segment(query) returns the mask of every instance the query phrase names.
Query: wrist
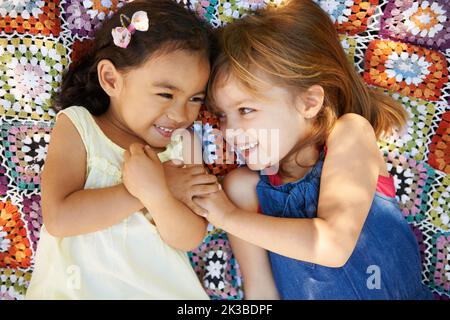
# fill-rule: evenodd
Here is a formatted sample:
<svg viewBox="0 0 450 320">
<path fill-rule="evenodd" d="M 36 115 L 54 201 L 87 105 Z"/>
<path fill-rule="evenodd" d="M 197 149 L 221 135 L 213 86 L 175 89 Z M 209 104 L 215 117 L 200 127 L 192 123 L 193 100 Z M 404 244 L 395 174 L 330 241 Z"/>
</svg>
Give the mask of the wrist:
<svg viewBox="0 0 450 320">
<path fill-rule="evenodd" d="M 156 191 L 155 188 L 146 188 L 140 192 L 137 198 L 141 200 L 142 203 L 150 202 L 159 202 L 164 200 L 167 199 L 173 198 L 173 196 L 168 187 L 164 186 L 160 186 Z"/>
<path fill-rule="evenodd" d="M 239 214 L 239 209 L 236 207 L 232 207 L 226 212 L 217 224 L 216 227 L 228 232 L 229 229 L 233 230 L 233 227 L 232 227 L 236 220 L 236 218 Z"/>
</svg>

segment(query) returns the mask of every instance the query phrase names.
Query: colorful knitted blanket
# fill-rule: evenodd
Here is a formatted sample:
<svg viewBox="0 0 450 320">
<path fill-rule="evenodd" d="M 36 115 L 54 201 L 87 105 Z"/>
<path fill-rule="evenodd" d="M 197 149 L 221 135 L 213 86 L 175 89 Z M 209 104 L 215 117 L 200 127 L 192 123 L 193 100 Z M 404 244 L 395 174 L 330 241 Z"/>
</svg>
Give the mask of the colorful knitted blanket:
<svg viewBox="0 0 450 320">
<path fill-rule="evenodd" d="M 450 106 L 450 83 L 448 79 L 450 59 L 450 0 L 315 0 L 330 15 L 340 35 L 342 44 L 350 60 L 367 83 L 400 101 L 410 116 L 407 130 L 379 143 L 395 181 L 398 199 L 404 216 L 417 238 L 421 250 L 423 266 L 423 282 L 431 288 L 437 299 L 450 299 Z M 51 101 L 52 94 L 59 89 L 62 71 L 79 58 L 88 47 L 96 27 L 127 0 L 11 0 L 0 0 L 0 299 L 23 299 L 31 278 L 41 223 L 40 173 L 44 164 L 55 115 Z M 226 234 L 210 225 L 207 236 L 200 247 L 189 253 L 192 264 L 206 290 L 212 299 L 242 299 L 244 295 L 239 267 L 233 256 Z M 216 27 L 220 27 L 256 10 L 271 5 L 283 5 L 283 0 L 178 0 Z M 208 166 L 215 175 L 222 176 L 239 165 L 217 165 L 217 148 L 224 148 L 208 133 L 217 127 L 217 119 L 203 110 L 198 126 L 203 130 L 204 146 L 208 153 Z"/>
</svg>

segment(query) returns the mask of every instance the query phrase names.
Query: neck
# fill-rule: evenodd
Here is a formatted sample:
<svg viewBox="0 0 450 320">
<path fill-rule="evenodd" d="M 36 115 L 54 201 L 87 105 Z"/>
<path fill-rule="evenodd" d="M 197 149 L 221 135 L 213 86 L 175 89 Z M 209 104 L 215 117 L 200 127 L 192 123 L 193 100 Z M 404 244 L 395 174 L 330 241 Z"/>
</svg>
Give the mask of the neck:
<svg viewBox="0 0 450 320">
<path fill-rule="evenodd" d="M 301 178 L 316 164 L 320 156 L 320 152 L 315 145 L 311 146 L 308 146 L 295 153 L 288 158 L 284 160 L 280 164 L 281 172 L 280 176 L 283 182 L 288 182 L 295 181 Z"/>
<path fill-rule="evenodd" d="M 124 133 L 124 134 L 136 137 L 136 136 L 133 131 L 128 128 L 120 119 L 120 116 L 115 114 L 115 113 L 112 107 L 110 106 L 107 111 L 104 115 L 104 119 L 117 130 Z"/>
</svg>

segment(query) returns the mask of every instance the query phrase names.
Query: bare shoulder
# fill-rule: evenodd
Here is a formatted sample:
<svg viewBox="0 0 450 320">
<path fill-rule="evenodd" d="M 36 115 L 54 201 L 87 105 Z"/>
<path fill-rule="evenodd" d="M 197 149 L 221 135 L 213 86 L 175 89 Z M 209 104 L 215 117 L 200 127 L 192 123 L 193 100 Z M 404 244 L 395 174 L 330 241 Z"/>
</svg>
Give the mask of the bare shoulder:
<svg viewBox="0 0 450 320">
<path fill-rule="evenodd" d="M 60 114 L 52 131 L 50 142 L 44 168 L 42 174 L 43 189 L 64 193 L 78 189 L 83 186 L 85 178 L 86 162 L 86 151 L 81 137 L 72 121 L 64 114 Z"/>
<path fill-rule="evenodd" d="M 67 150 L 67 152 L 71 154 L 75 153 L 79 155 L 84 155 L 84 159 L 86 153 L 84 145 L 80 135 L 74 124 L 72 122 L 69 117 L 64 114 L 60 114 L 52 131 L 51 136 L 51 141 L 49 147 L 49 154 L 52 153 L 52 154 L 63 149 Z"/>
<path fill-rule="evenodd" d="M 365 118 L 357 114 L 353 113 L 348 113 L 341 116 L 336 122 L 327 140 L 327 144 L 329 147 L 334 144 L 342 145 L 344 141 L 351 141 L 357 143 L 355 147 L 362 146 L 361 144 L 368 144 L 373 147 L 376 143 L 376 138 L 374 130 L 372 126 L 369 121 Z"/>
<path fill-rule="evenodd" d="M 372 126 L 368 120 L 362 116 L 354 113 L 347 113 L 343 115 L 336 121 L 336 124 L 334 128 L 335 129 L 347 129 L 356 130 L 356 132 L 367 132 L 367 130 L 374 132 L 372 131 L 374 131 Z"/>
<path fill-rule="evenodd" d="M 241 167 L 234 170 L 225 176 L 224 183 L 223 183 L 225 192 L 233 203 L 238 206 L 244 209 L 254 211 L 256 212 L 258 207 L 258 199 L 256 191 L 256 187 L 259 181 L 259 176 L 257 172 L 251 170 L 246 167 Z"/>
<path fill-rule="evenodd" d="M 374 129 L 367 119 L 355 113 L 346 113 L 337 120 L 335 125 L 329 135 L 326 142 L 328 149 L 327 153 L 328 163 L 332 163 L 333 166 L 351 169 L 355 167 L 357 161 L 367 164 L 372 163 L 377 165 L 379 174 L 388 175 L 385 162 L 377 143 L 377 138 Z"/>
</svg>

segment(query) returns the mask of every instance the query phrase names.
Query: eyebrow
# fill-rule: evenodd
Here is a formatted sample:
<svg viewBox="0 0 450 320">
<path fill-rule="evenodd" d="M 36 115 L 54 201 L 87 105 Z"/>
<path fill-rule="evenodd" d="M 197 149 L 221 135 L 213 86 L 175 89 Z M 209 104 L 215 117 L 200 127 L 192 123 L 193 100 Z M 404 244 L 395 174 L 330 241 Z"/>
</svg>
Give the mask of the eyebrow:
<svg viewBox="0 0 450 320">
<path fill-rule="evenodd" d="M 238 101 L 229 107 L 234 108 L 238 106 L 248 102 L 252 102 L 252 100 L 248 99 L 243 99 Z M 224 112 L 223 111 L 223 109 L 218 107 L 219 106 L 214 105 L 210 105 L 209 107 L 211 112 L 216 113 Z"/>
<path fill-rule="evenodd" d="M 156 82 L 158 83 L 153 83 L 152 85 L 159 88 L 168 89 L 173 91 L 182 92 L 183 90 L 167 82 Z M 194 96 L 201 95 L 201 94 L 205 95 L 206 94 L 205 90 L 203 90 L 199 92 L 194 94 Z"/>
<path fill-rule="evenodd" d="M 234 108 L 241 105 L 245 103 L 249 103 L 253 102 L 252 100 L 248 99 L 243 99 L 241 100 L 240 100 L 233 104 L 232 107 Z"/>
</svg>

